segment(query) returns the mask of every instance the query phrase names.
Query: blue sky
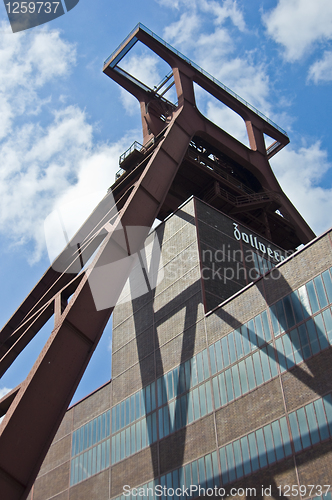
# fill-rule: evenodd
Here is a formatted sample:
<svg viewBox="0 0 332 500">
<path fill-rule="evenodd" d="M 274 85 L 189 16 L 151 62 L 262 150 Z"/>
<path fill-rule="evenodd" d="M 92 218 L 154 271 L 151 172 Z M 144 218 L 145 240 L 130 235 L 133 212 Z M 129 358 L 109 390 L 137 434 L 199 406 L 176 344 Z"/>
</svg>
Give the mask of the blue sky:
<svg viewBox="0 0 332 500">
<path fill-rule="evenodd" d="M 135 140 L 142 141 L 139 106 L 102 72 L 103 62 L 138 22 L 142 23 L 259 109 L 288 132 L 291 143 L 271 160 L 271 164 L 282 187 L 316 233 L 320 233 L 332 226 L 332 149 L 330 120 L 331 110 L 332 56 L 332 4 L 330 0 L 152 0 L 125 0 L 121 2 L 80 0 L 79 4 L 67 14 L 43 26 L 14 34 L 10 30 L 4 6 L 0 5 L 0 243 L 2 262 L 0 269 L 0 325 L 5 323 L 49 265 L 44 233 L 44 220 L 56 207 L 96 192 L 104 193 L 113 182 L 118 166 L 118 157 Z M 98 349 L 76 395 L 78 400 L 111 378 L 111 325 L 108 326 Z M 50 322 L 0 381 L 0 395 L 17 385 L 26 375 L 52 328 Z M 245 140 L 242 125 L 233 114 L 198 92 L 198 105 L 204 114 L 241 140 Z M 145 81 L 157 83 L 164 75 L 155 60 L 146 53 L 136 53 L 125 63 Z"/>
</svg>

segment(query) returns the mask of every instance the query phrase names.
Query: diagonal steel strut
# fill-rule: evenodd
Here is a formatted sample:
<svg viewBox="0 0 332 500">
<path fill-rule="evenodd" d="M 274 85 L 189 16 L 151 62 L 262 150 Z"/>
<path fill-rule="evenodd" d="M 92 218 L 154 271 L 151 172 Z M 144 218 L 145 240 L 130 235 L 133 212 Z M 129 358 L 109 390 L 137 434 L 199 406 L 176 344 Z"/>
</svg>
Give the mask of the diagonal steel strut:
<svg viewBox="0 0 332 500">
<path fill-rule="evenodd" d="M 187 148 L 191 137 L 177 122 L 182 110 L 178 108 L 165 131 L 164 137 L 159 143 L 139 179 L 134 185 L 130 195 L 108 233 L 100 232 L 98 245 L 103 238 L 101 246 L 91 266 L 84 273 L 71 300 L 62 313 L 58 306 L 55 328 L 27 378 L 18 389 L 17 393 L 5 416 L 0 429 L 0 489 L 2 497 L 8 500 L 22 500 L 27 497 L 44 458 L 72 398 L 87 365 L 113 310 L 113 306 L 97 311 L 90 284 L 100 278 L 104 268 L 114 261 L 114 252 L 120 258 L 135 254 L 141 250 L 148 232 L 161 207 Z M 109 290 L 117 298 L 120 294 L 132 268 L 129 260 L 120 280 L 108 282 Z M 128 249 L 128 239 L 126 235 L 128 226 L 139 226 L 147 228 L 145 232 L 137 232 L 136 238 L 130 238 L 130 249 Z M 74 264 L 79 257 L 72 253 L 73 264 L 68 266 L 70 279 L 78 272 Z M 67 278 L 60 278 L 61 284 L 56 286 L 57 278 L 50 284 L 59 295 Z M 48 296 L 46 287 L 36 301 L 41 308 Z M 101 221 L 105 221 L 105 211 L 101 210 L 94 222 L 102 227 Z M 174 133 L 177 138 L 177 145 L 174 149 Z M 11 335 L 5 335 L 5 339 L 9 339 Z"/>
</svg>

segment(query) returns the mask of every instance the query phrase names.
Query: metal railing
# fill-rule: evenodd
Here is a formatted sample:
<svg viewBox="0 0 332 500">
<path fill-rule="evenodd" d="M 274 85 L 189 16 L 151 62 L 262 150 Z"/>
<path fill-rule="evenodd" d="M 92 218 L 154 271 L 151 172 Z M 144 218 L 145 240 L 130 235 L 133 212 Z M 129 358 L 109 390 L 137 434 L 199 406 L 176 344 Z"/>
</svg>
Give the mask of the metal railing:
<svg viewBox="0 0 332 500">
<path fill-rule="evenodd" d="M 134 150 L 141 151 L 144 149 L 142 143 L 141 145 L 138 141 L 134 141 L 130 147 L 123 153 L 120 155 L 119 160 L 119 166 Z"/>
</svg>

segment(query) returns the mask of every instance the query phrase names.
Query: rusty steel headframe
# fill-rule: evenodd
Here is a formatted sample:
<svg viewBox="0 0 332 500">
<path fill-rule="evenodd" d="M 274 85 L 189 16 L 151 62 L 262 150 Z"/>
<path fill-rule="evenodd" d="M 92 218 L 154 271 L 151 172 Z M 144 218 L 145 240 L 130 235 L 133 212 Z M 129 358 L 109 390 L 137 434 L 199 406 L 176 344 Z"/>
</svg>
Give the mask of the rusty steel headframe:
<svg viewBox="0 0 332 500">
<path fill-rule="evenodd" d="M 0 428 L 0 485 L 1 497 L 7 500 L 25 500 L 28 495 L 51 443 L 112 312 L 113 306 L 98 311 L 90 287 L 91 277 L 97 276 L 101 268 L 114 260 L 114 254 L 120 259 L 139 251 L 154 220 L 162 211 L 163 205 L 193 137 L 198 135 L 248 170 L 260 183 L 263 188 L 279 195 L 281 212 L 287 213 L 289 224 L 299 242 L 306 243 L 315 235 L 282 191 L 268 163 L 268 159 L 289 142 L 287 134 L 225 87 L 221 85 L 143 26 L 139 24 L 105 63 L 103 72 L 139 99 L 142 117 L 144 154 L 140 153 L 134 167 L 129 169 L 115 184 L 78 232 L 80 244 L 76 246 L 77 234 L 57 259 L 62 271 L 56 271 L 57 265 L 51 266 L 4 327 L 0 333 L 0 375 L 4 373 L 24 348 L 48 320 L 54 314 L 54 329 L 26 380 L 0 401 L 0 410 L 5 416 Z M 249 149 L 205 118 L 197 109 L 195 101 L 194 82 L 241 116 L 246 124 L 250 147 Z M 172 72 L 161 84 L 152 90 L 117 65 L 139 40 L 170 65 Z M 120 280 L 108 284 L 118 297 L 130 272 L 129 268 Z M 166 89 L 175 84 L 178 103 L 171 103 L 164 96 Z M 138 232 L 136 238 L 128 239 L 127 228 L 134 226 L 147 227 L 146 233 Z M 276 141 L 266 150 L 264 132 Z M 87 269 L 81 267 L 97 251 L 94 259 Z"/>
</svg>

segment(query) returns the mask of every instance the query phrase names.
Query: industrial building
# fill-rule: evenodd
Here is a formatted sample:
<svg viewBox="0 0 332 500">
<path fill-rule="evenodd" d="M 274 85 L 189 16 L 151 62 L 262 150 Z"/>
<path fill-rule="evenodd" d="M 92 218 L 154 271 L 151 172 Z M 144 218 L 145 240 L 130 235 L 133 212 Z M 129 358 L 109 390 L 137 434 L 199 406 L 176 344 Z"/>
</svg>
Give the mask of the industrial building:
<svg viewBox="0 0 332 500">
<path fill-rule="evenodd" d="M 111 190 L 119 212 L 126 211 L 133 187 L 143 185 L 144 193 L 151 188 L 149 199 L 158 200 L 156 212 L 160 223 L 149 235 L 113 312 L 112 361 L 112 380 L 69 409 L 64 416 L 29 494 L 29 500 L 132 500 L 138 497 L 165 499 L 232 496 L 239 498 L 331 498 L 332 424 L 332 229 L 317 238 L 282 191 L 269 165 L 269 159 L 290 141 L 286 133 L 140 24 L 105 63 L 104 72 L 137 97 L 141 104 L 144 144 L 135 143 L 120 159 L 121 170 Z M 240 115 L 246 123 L 250 147 L 245 146 L 202 116 L 196 108 L 193 81 Z M 171 66 L 173 72 L 152 90 L 120 68 L 121 60 L 137 42 L 144 43 Z M 170 85 L 175 85 L 179 102 L 169 102 L 165 96 Z M 163 192 L 159 191 L 171 163 L 177 165 Z M 153 162 L 157 163 L 157 177 L 145 177 Z M 267 135 L 275 140 L 269 147 L 264 142 Z"/>
</svg>

